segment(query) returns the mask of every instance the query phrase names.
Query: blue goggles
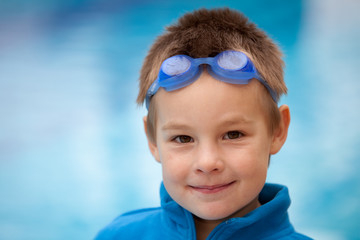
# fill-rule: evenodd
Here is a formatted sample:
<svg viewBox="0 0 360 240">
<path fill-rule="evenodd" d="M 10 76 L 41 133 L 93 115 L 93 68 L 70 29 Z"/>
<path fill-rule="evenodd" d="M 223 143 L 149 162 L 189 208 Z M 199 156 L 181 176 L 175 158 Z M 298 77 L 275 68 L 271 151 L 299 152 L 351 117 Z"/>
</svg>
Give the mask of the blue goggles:
<svg viewBox="0 0 360 240">
<path fill-rule="evenodd" d="M 201 65 L 206 63 L 208 73 L 213 77 L 224 82 L 234 84 L 248 84 L 249 81 L 254 78 L 261 82 L 266 87 L 274 101 L 277 102 L 278 98 L 275 92 L 260 76 L 251 60 L 243 53 L 238 51 L 228 50 L 218 54 L 214 57 L 200 58 L 192 58 L 186 55 L 175 55 L 165 60 L 162 64 L 157 79 L 152 84 L 148 90 L 146 96 L 146 107 L 149 107 L 151 97 L 156 94 L 156 93 L 160 87 L 164 88 L 167 91 L 173 91 L 184 87 L 194 82 L 201 75 L 202 71 Z"/>
</svg>

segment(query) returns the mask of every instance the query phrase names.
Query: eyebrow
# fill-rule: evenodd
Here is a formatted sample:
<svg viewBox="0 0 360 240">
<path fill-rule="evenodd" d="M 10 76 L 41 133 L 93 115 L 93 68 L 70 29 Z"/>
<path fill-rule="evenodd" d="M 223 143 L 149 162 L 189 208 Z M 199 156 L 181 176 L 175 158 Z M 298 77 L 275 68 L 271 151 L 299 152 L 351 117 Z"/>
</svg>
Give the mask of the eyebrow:
<svg viewBox="0 0 360 240">
<path fill-rule="evenodd" d="M 222 121 L 221 122 L 222 125 L 233 125 L 241 123 L 245 124 L 249 124 L 254 122 L 255 121 L 242 117 L 234 117 L 236 118 L 232 118 L 226 119 L 226 118 Z"/>
<path fill-rule="evenodd" d="M 225 120 L 220 120 L 220 122 L 219 127 L 225 125 L 247 124 L 250 124 L 254 122 L 255 121 L 246 118 L 242 116 L 238 116 L 234 117 L 227 117 L 223 119 Z M 191 128 L 189 125 L 174 121 L 169 121 L 163 125 L 161 129 L 162 131 L 173 130 L 190 130 Z"/>
<path fill-rule="evenodd" d="M 179 130 L 190 129 L 191 127 L 185 124 L 179 123 L 174 121 L 170 121 L 163 125 L 161 129 L 162 130 L 164 131 L 169 130 Z"/>
</svg>

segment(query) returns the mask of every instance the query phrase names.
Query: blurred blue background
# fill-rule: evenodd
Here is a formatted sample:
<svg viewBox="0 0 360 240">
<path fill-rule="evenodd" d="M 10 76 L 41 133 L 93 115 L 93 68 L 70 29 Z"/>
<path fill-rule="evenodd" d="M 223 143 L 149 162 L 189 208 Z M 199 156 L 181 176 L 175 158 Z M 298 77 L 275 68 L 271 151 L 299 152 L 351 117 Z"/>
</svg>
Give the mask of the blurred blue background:
<svg viewBox="0 0 360 240">
<path fill-rule="evenodd" d="M 296 229 L 317 239 L 337 240 L 348 239 L 360 239 L 360 107 L 360 14 L 360 1 L 353 0 L 298 0 L 290 1 L 272 0 L 240 1 L 158 0 L 148 1 L 80 0 L 76 1 L 36 0 L 0 0 L 0 239 L 8 240 L 77 239 L 92 239 L 99 230 L 122 212 L 138 208 L 159 205 L 158 191 L 161 178 L 161 169 L 148 152 L 142 121 L 146 111 L 135 104 L 138 74 L 144 57 L 153 40 L 169 24 L 186 12 L 201 7 L 227 6 L 240 10 L 278 42 L 285 54 L 287 83 L 290 93 L 281 102 L 290 105 L 292 119 L 288 140 L 282 151 L 273 158 L 269 171 L 268 181 L 289 185 L 292 201 L 290 215 Z"/>
</svg>

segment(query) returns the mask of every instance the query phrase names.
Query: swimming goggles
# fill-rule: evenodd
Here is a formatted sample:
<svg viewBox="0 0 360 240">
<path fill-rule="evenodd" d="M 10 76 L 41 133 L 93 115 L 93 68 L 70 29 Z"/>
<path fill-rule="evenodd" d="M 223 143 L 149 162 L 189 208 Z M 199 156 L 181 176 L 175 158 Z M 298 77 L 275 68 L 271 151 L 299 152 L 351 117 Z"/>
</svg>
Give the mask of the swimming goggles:
<svg viewBox="0 0 360 240">
<path fill-rule="evenodd" d="M 146 107 L 149 107 L 151 97 L 156 94 L 156 93 L 160 87 L 164 88 L 167 91 L 173 91 L 184 87 L 192 83 L 201 75 L 202 71 L 201 65 L 206 63 L 208 73 L 213 77 L 224 82 L 234 84 L 247 84 L 253 77 L 259 81 L 266 87 L 274 101 L 277 102 L 278 98 L 275 92 L 260 76 L 251 60 L 243 53 L 238 51 L 228 50 L 218 54 L 214 57 L 200 58 L 192 58 L 186 55 L 175 55 L 165 60 L 162 64 L 157 79 L 152 84 L 148 90 L 146 96 Z"/>
</svg>

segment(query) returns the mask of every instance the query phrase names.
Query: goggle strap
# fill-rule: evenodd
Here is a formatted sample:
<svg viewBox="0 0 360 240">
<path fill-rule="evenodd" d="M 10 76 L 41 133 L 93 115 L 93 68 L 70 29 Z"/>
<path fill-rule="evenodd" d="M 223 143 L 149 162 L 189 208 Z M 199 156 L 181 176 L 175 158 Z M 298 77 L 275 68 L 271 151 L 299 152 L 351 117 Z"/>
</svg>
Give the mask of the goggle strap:
<svg viewBox="0 0 360 240">
<path fill-rule="evenodd" d="M 160 86 L 159 83 L 159 79 L 157 78 L 151 85 L 148 90 L 146 96 L 146 107 L 148 110 L 149 106 L 151 97 L 157 92 Z"/>
<path fill-rule="evenodd" d="M 269 86 L 267 82 L 262 79 L 262 77 L 257 74 L 257 75 L 256 79 L 262 83 L 266 88 L 270 94 L 272 98 L 275 102 L 276 103 L 278 103 L 278 99 L 279 100 L 277 95 L 275 91 Z"/>
</svg>

